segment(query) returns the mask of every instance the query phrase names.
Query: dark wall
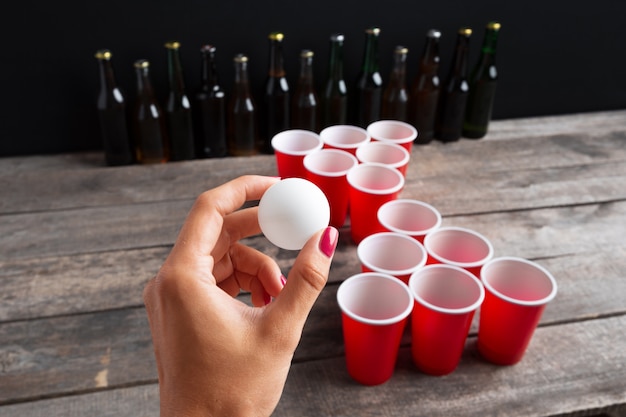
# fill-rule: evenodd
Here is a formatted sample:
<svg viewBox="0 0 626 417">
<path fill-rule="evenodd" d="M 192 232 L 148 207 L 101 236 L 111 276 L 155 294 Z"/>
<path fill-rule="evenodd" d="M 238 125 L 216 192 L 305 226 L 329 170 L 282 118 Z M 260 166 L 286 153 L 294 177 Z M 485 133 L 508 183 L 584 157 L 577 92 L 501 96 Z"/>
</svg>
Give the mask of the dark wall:
<svg viewBox="0 0 626 417">
<path fill-rule="evenodd" d="M 457 28 L 466 25 L 475 28 L 471 43 L 471 66 L 477 60 L 485 22 L 498 19 L 502 24 L 497 56 L 500 78 L 494 113 L 495 119 L 617 109 L 626 107 L 626 93 L 623 19 L 626 14 L 626 2 L 599 0 L 591 2 L 557 0 L 499 1 L 442 0 L 438 1 L 378 0 L 320 0 L 316 1 L 280 0 L 209 1 L 205 0 L 70 0 L 63 2 L 35 1 L 12 3 L 16 12 L 4 14 L 4 50 L 0 68 L 2 80 L 0 155 L 52 153 L 96 149 L 101 148 L 94 106 L 98 85 L 98 74 L 94 52 L 100 48 L 110 48 L 118 81 L 132 101 L 135 86 L 132 64 L 138 58 L 152 60 L 153 81 L 162 98 L 167 88 L 164 41 L 179 39 L 188 90 L 193 90 L 199 83 L 200 45 L 212 42 L 218 49 L 218 67 L 224 87 L 230 92 L 233 76 L 232 57 L 241 51 L 250 57 L 251 82 L 257 95 L 263 84 L 268 64 L 268 33 L 277 29 L 285 33 L 285 63 L 291 85 L 295 88 L 299 50 L 309 48 L 316 52 L 316 79 L 320 84 L 326 74 L 329 35 L 337 31 L 346 34 L 345 53 L 345 77 L 352 85 L 362 59 L 365 28 L 375 24 L 381 28 L 380 49 L 381 73 L 388 78 L 393 47 L 400 44 L 409 47 L 409 82 L 413 78 L 423 46 L 425 32 L 432 27 L 441 30 L 442 75 L 448 72 Z"/>
</svg>

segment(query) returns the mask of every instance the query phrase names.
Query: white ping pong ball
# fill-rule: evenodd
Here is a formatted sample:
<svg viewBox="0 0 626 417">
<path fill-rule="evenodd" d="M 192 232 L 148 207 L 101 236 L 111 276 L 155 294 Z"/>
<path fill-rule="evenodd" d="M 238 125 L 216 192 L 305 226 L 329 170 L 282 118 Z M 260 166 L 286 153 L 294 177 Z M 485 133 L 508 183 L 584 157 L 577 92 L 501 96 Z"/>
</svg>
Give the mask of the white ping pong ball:
<svg viewBox="0 0 626 417">
<path fill-rule="evenodd" d="M 323 192 L 312 182 L 299 178 L 287 178 L 274 184 L 264 193 L 259 202 L 258 211 L 258 219 L 261 230 L 267 239 L 276 246 L 289 250 L 300 250 L 313 234 L 329 225 L 330 217 L 330 209 L 328 201 Z"/>
</svg>

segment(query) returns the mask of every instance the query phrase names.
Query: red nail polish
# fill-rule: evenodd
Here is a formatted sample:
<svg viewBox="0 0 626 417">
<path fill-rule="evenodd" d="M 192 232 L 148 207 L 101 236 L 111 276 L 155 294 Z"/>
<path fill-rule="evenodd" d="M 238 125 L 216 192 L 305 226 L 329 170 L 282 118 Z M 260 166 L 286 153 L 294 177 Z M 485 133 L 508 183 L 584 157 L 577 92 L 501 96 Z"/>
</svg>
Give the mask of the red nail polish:
<svg viewBox="0 0 626 417">
<path fill-rule="evenodd" d="M 271 297 L 268 293 L 264 291 L 263 297 L 264 295 L 264 301 L 265 305 L 269 305 L 267 304 L 271 303 Z"/>
<path fill-rule="evenodd" d="M 285 286 L 286 282 L 287 282 L 285 277 L 283 276 L 285 275 L 281 275 L 280 278 L 281 283 L 283 287 Z"/>
<path fill-rule="evenodd" d="M 333 227 L 327 227 L 323 233 L 319 243 L 319 247 L 322 252 L 329 258 L 333 255 L 337 245 L 338 241 L 339 234 L 337 230 Z"/>
</svg>

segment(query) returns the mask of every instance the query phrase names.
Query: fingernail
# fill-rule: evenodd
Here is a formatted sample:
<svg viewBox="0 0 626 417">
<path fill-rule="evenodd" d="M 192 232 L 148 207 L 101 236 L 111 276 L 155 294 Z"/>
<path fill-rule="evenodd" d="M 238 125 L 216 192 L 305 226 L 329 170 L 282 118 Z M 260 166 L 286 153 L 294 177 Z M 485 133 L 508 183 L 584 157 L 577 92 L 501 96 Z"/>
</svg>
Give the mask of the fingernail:
<svg viewBox="0 0 626 417">
<path fill-rule="evenodd" d="M 265 305 L 268 305 L 271 301 L 271 296 L 266 292 L 264 292 L 264 301 Z"/>
<path fill-rule="evenodd" d="M 286 283 L 287 282 L 285 277 L 283 277 L 285 276 L 281 274 L 280 279 L 282 286 L 284 287 Z"/>
<path fill-rule="evenodd" d="M 337 245 L 339 233 L 334 227 L 329 226 L 324 231 L 320 240 L 319 245 L 320 250 L 329 258 L 333 255 Z"/>
</svg>

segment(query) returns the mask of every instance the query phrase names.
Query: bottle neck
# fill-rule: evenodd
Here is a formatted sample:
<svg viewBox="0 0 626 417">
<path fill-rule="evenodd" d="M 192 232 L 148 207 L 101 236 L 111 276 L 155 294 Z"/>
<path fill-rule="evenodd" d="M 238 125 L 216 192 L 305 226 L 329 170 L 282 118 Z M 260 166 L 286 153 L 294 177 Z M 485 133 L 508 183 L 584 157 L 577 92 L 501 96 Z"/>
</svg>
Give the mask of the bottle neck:
<svg viewBox="0 0 626 417">
<path fill-rule="evenodd" d="M 405 81 L 406 75 L 406 69 L 407 53 L 406 49 L 396 49 L 394 56 L 394 61 L 390 79 L 390 83 L 393 83 L 397 85 L 403 85 Z"/>
<path fill-rule="evenodd" d="M 485 33 L 483 44 L 481 50 L 481 56 L 484 58 L 495 59 L 495 57 L 497 42 L 498 31 L 491 29 L 487 29 Z"/>
<path fill-rule="evenodd" d="M 453 74 L 455 74 L 460 77 L 465 78 L 467 77 L 468 65 L 469 43 L 469 36 L 459 34 L 457 37 L 457 41 L 452 70 Z"/>
<path fill-rule="evenodd" d="M 343 77 L 343 40 L 331 39 L 330 48 L 329 76 L 329 78 L 335 81 L 340 81 Z"/>
<path fill-rule="evenodd" d="M 428 38 L 426 44 L 422 58 L 420 61 L 420 66 L 423 71 L 429 71 L 427 72 L 437 71 L 439 66 L 440 61 L 439 50 L 439 43 L 438 39 L 434 38 Z"/>
<path fill-rule="evenodd" d="M 282 41 L 276 40 L 270 40 L 270 58 L 269 77 L 281 78 L 285 76 L 285 72 L 283 62 Z"/>
<path fill-rule="evenodd" d="M 170 86 L 170 89 L 174 92 L 182 93 L 184 90 L 184 83 L 182 70 L 182 66 L 180 60 L 179 52 L 177 48 L 168 48 L 168 70 Z"/>
<path fill-rule="evenodd" d="M 201 75 L 202 85 L 203 89 L 209 90 L 218 85 L 219 83 L 216 66 L 215 55 L 215 50 L 202 50 L 202 60 Z"/>
<path fill-rule="evenodd" d="M 248 93 L 248 75 L 247 62 L 235 62 L 235 89 L 240 93 Z"/>
<path fill-rule="evenodd" d="M 111 61 L 106 59 L 100 59 L 99 62 L 100 84 L 104 90 L 110 90 L 115 88 L 116 86 L 115 78 L 112 66 Z"/>
<path fill-rule="evenodd" d="M 137 90 L 139 95 L 152 95 L 152 89 L 150 77 L 148 68 L 137 68 L 136 70 L 137 86 Z"/>
<path fill-rule="evenodd" d="M 300 77 L 301 83 L 312 84 L 313 78 L 313 55 L 309 56 L 305 56 L 301 57 L 300 68 Z"/>
<path fill-rule="evenodd" d="M 362 71 L 367 74 L 375 73 L 379 71 L 378 62 L 378 32 L 370 31 L 366 34 L 366 41 Z"/>
</svg>

